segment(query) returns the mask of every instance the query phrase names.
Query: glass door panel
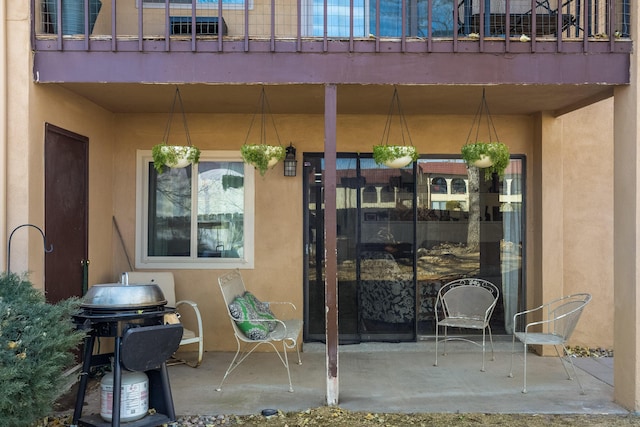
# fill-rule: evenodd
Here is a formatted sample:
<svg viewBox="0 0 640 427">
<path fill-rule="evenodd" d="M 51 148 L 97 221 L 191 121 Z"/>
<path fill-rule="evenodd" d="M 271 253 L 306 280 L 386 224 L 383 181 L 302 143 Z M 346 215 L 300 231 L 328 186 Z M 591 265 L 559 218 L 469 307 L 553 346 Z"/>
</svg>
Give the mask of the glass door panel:
<svg viewBox="0 0 640 427">
<path fill-rule="evenodd" d="M 434 336 L 434 305 L 438 290 L 446 282 L 464 277 L 479 277 L 490 281 L 501 289 L 501 295 L 493 315 L 491 324 L 493 334 L 512 333 L 511 320 L 520 305 L 520 297 L 523 293 L 522 247 L 523 207 L 522 181 L 523 159 L 511 159 L 502 183 L 495 178 L 486 182 L 482 171 L 468 171 L 463 161 L 459 159 L 420 159 L 418 163 L 417 186 L 417 264 L 418 314 L 417 327 L 418 335 Z"/>
<path fill-rule="evenodd" d="M 413 225 L 414 185 L 412 165 L 404 169 L 393 169 L 377 166 L 372 158 L 363 158 L 360 163 L 361 171 L 360 191 L 362 200 L 359 219 L 360 233 L 358 256 L 359 273 L 358 277 L 360 308 L 360 334 L 364 340 L 413 340 L 415 323 L 415 299 L 413 265 L 414 229 Z"/>
<path fill-rule="evenodd" d="M 369 340 L 412 340 L 415 335 L 415 294 L 413 282 L 413 225 L 412 213 L 413 199 L 411 169 L 399 170 L 378 167 L 371 158 L 362 159 L 356 154 L 338 154 L 336 199 L 337 211 L 338 308 L 339 337 L 341 343 Z M 321 157 L 305 155 L 305 221 L 309 231 L 306 244 L 307 296 L 307 339 L 325 340 L 324 295 L 324 233 L 323 184 L 324 162 Z"/>
<path fill-rule="evenodd" d="M 434 306 L 437 293 L 442 284 L 461 277 L 478 277 L 491 281 L 502 290 L 492 318 L 493 334 L 511 334 L 511 317 L 523 306 L 524 284 L 524 158 L 512 158 L 503 180 L 484 180 L 484 174 L 468 170 L 462 160 L 454 158 L 423 159 L 403 170 L 376 166 L 370 155 L 338 153 L 336 201 L 337 209 L 338 315 L 340 342 L 413 340 L 417 337 L 432 337 L 435 333 Z M 324 271 L 324 161 L 321 154 L 305 154 L 305 225 L 309 231 L 305 239 L 306 319 L 305 340 L 325 340 Z M 469 334 L 469 329 L 459 332 Z"/>
</svg>

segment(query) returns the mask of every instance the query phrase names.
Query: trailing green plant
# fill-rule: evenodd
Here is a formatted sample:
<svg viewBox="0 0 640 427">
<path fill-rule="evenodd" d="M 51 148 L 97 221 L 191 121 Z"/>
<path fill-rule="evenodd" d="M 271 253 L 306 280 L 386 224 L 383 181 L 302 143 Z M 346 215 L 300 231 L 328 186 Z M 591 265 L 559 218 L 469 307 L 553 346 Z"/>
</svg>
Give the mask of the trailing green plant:
<svg viewBox="0 0 640 427">
<path fill-rule="evenodd" d="M 166 167 L 183 167 L 189 164 L 194 164 L 199 162 L 200 155 L 200 151 L 197 147 L 189 145 L 185 146 L 171 146 L 164 143 L 155 145 L 152 149 L 152 155 L 154 163 L 154 167 L 158 173 L 163 173 Z"/>
<path fill-rule="evenodd" d="M 276 146 L 264 144 L 245 144 L 241 146 L 241 155 L 245 163 L 252 164 L 255 168 L 259 170 L 261 176 L 264 176 L 267 170 L 278 162 L 284 160 L 286 153 L 284 147 L 280 145 Z"/>
<path fill-rule="evenodd" d="M 380 165 L 384 165 L 397 159 L 405 157 L 410 157 L 412 163 L 419 159 L 419 155 L 414 147 L 410 145 L 393 145 L 382 144 L 373 146 L 373 157 L 375 162 Z"/>
<path fill-rule="evenodd" d="M 35 288 L 26 277 L 10 273 L 1 273 L 0 278 L 0 382 L 2 389 L 0 396 L 0 425 L 7 427 L 22 427 L 30 425 L 52 412 L 55 401 L 64 391 L 64 370 L 74 363 L 73 349 L 77 347 L 86 334 L 75 328 L 71 317 L 79 308 L 80 301 L 75 297 L 52 304 L 47 303 L 42 292 Z"/>
<path fill-rule="evenodd" d="M 504 172 L 510 161 L 510 153 L 508 148 L 505 144 L 498 142 L 492 142 L 488 143 L 482 142 L 477 142 L 473 143 L 468 143 L 462 146 L 461 151 L 462 157 L 468 166 L 474 166 L 474 162 L 480 160 L 484 155 L 491 159 L 492 164 L 484 169 L 485 180 L 491 180 L 493 173 L 497 173 L 501 180 L 504 176 Z"/>
</svg>

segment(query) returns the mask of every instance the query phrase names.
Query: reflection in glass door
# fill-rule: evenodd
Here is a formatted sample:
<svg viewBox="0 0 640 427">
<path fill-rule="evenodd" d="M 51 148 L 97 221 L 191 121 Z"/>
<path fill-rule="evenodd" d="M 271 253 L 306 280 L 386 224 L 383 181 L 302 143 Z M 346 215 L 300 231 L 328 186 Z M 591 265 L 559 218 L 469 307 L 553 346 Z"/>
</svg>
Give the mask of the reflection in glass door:
<svg viewBox="0 0 640 427">
<path fill-rule="evenodd" d="M 395 341 L 415 339 L 415 311 L 413 207 L 414 199 L 413 168 L 393 169 L 378 167 L 371 158 L 363 158 L 355 154 L 342 154 L 338 156 L 337 175 L 337 235 L 339 323 L 339 336 L 342 343 L 376 340 Z M 305 155 L 305 220 L 309 231 L 306 244 L 307 320 L 307 339 L 324 340 L 324 257 L 323 179 L 324 164 L 321 156 Z"/>
<path fill-rule="evenodd" d="M 369 155 L 337 154 L 337 235 L 339 339 L 341 343 L 368 341 L 409 341 L 434 336 L 433 308 L 437 291 L 443 283 L 462 277 L 479 277 L 490 281 L 501 289 L 500 299 L 492 317 L 493 334 L 511 334 L 511 317 L 522 307 L 525 293 L 523 259 L 524 159 L 512 159 L 503 180 L 484 180 L 484 174 L 467 170 L 463 161 L 455 158 L 423 159 L 403 169 L 392 169 L 377 166 Z M 304 154 L 305 176 L 304 193 L 306 234 L 305 239 L 305 340 L 325 340 L 324 279 L 324 234 L 323 185 L 324 163 L 322 154 Z M 469 330 L 458 332 L 468 334 Z"/>
<path fill-rule="evenodd" d="M 484 173 L 476 168 L 468 169 L 462 160 L 449 158 L 418 160 L 416 193 L 417 197 L 416 233 L 417 237 L 417 334 L 422 337 L 434 335 L 434 305 L 438 290 L 446 282 L 464 277 L 479 277 L 494 283 L 501 291 L 500 298 L 492 316 L 491 327 L 494 334 L 512 334 L 512 317 L 523 304 L 521 300 L 524 293 L 523 270 L 523 225 L 524 199 L 522 184 L 524 159 L 511 159 L 503 180 L 499 181 L 495 174 L 492 180 L 485 180 Z M 459 332 L 469 334 L 470 329 Z"/>
</svg>

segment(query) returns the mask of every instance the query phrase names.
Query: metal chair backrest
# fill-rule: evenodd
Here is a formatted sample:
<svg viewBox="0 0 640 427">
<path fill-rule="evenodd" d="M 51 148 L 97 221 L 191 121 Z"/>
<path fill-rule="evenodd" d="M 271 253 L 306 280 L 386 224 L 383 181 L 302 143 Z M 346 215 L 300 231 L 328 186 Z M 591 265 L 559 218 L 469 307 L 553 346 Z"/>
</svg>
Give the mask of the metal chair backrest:
<svg viewBox="0 0 640 427">
<path fill-rule="evenodd" d="M 497 302 L 499 291 L 496 286 L 486 280 L 473 278 L 466 278 L 453 281 L 446 284 L 440 289 L 439 298 L 441 301 L 443 310 L 448 317 L 463 317 L 479 319 L 489 319 Z"/>
<path fill-rule="evenodd" d="M 250 341 L 243 332 L 239 328 L 230 311 L 229 306 L 232 303 L 236 297 L 244 295 L 246 288 L 240 272 L 238 270 L 234 270 L 218 278 L 219 286 L 225 303 L 225 307 L 236 336 L 243 341 Z"/>
<path fill-rule="evenodd" d="M 581 293 L 567 296 L 554 301 L 550 302 L 548 308 L 548 320 L 553 320 L 547 324 L 550 329 L 548 332 L 558 336 L 562 337 L 565 342 L 569 340 L 578 322 L 585 307 L 591 301 L 591 294 Z"/>
</svg>

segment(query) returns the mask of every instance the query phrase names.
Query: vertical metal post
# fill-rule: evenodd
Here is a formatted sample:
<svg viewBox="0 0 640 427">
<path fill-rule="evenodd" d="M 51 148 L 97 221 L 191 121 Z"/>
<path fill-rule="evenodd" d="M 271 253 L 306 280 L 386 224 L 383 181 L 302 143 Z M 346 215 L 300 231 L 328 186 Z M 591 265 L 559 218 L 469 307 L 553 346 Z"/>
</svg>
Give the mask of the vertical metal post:
<svg viewBox="0 0 640 427">
<path fill-rule="evenodd" d="M 324 177 L 325 205 L 325 269 L 326 273 L 325 286 L 326 338 L 327 394 L 326 392 L 327 405 L 337 405 L 339 392 L 338 369 L 338 326 L 337 271 L 337 225 L 336 202 L 336 159 L 337 87 L 333 84 L 326 84 L 325 89 L 325 148 L 325 173 Z"/>
</svg>

